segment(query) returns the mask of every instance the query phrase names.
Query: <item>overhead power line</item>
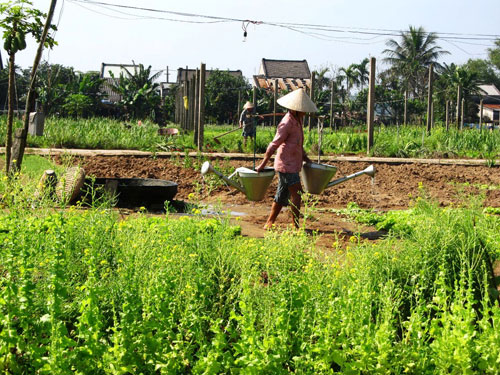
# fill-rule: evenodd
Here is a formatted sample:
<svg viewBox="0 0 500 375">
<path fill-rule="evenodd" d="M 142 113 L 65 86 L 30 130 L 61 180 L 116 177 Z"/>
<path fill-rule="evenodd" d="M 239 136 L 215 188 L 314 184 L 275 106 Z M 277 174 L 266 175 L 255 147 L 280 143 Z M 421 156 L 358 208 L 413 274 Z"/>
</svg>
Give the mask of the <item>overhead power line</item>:
<svg viewBox="0 0 500 375">
<path fill-rule="evenodd" d="M 233 22 L 240 22 L 244 25 L 252 24 L 283 28 L 319 39 L 330 41 L 346 42 L 356 44 L 364 44 L 373 43 L 375 38 L 384 37 L 400 37 L 405 31 L 390 29 L 364 28 L 302 23 L 291 23 L 254 20 L 200 14 L 167 10 L 117 4 L 91 0 L 67 0 L 76 3 L 91 5 L 140 19 L 158 19 L 175 22 L 188 23 L 210 23 Z M 465 33 L 449 32 L 433 32 L 441 39 L 458 43 L 477 44 L 472 41 L 493 42 L 500 38 L 500 34 Z M 182 17 L 180 18 L 166 18 L 157 16 L 132 14 L 122 10 L 159 14 L 167 14 L 171 16 Z M 484 46 L 494 46 L 492 45 L 487 45 L 481 44 Z"/>
</svg>

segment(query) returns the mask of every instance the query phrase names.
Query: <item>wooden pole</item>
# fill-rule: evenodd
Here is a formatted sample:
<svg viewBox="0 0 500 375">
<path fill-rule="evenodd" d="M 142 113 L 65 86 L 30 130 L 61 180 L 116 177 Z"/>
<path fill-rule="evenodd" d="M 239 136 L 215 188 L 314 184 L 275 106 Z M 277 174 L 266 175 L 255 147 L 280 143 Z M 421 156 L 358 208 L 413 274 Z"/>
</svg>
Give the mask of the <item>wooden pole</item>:
<svg viewBox="0 0 500 375">
<path fill-rule="evenodd" d="M 191 80 L 190 82 L 189 103 L 189 119 L 190 123 L 189 126 L 189 130 L 194 130 L 195 119 L 196 115 L 194 110 L 195 108 L 195 95 L 196 79 L 196 75 L 194 75 Z"/>
<path fill-rule="evenodd" d="M 252 101 L 253 105 L 254 103 L 255 113 L 257 113 L 257 87 L 255 86 L 253 86 Z"/>
<path fill-rule="evenodd" d="M 370 69 L 369 84 L 369 88 L 367 108 L 367 126 L 368 136 L 367 153 L 370 153 L 372 146 L 373 148 L 374 118 L 374 112 L 375 90 L 375 76 L 376 60 L 373 56 L 370 59 Z"/>
<path fill-rule="evenodd" d="M 201 151 L 203 147 L 204 133 L 204 128 L 205 106 L 205 88 L 206 68 L 206 64 L 201 63 L 200 70 L 200 74 L 199 103 L 198 126 L 199 126 L 198 135 L 198 140 L 197 145 L 199 150 Z"/>
<path fill-rule="evenodd" d="M 481 99 L 480 102 L 480 108 L 479 125 L 481 132 L 482 130 L 482 126 L 483 126 L 482 122 L 483 118 L 483 99 Z"/>
<path fill-rule="evenodd" d="M 198 117 L 199 109 L 199 89 L 200 71 L 197 67 L 196 72 L 195 78 L 195 82 L 194 109 L 194 144 L 197 144 L 199 125 L 199 115 Z"/>
<path fill-rule="evenodd" d="M 310 96 L 311 99 L 314 103 L 314 98 L 315 80 L 315 72 L 313 71 L 311 75 L 311 79 Z M 308 113 L 308 129 L 310 132 L 313 124 L 313 118 Z"/>
<path fill-rule="evenodd" d="M 238 101 L 236 113 L 235 120 L 236 118 L 236 126 L 238 126 L 239 117 L 240 113 L 241 103 L 241 90 L 238 90 Z"/>
<path fill-rule="evenodd" d="M 407 125 L 407 110 L 408 94 L 407 90 L 405 90 L 404 95 L 404 115 L 403 124 L 406 125 Z"/>
<path fill-rule="evenodd" d="M 461 115 L 460 124 L 460 128 L 462 131 L 464 124 L 464 112 L 465 100 L 466 99 L 462 98 L 461 103 Z"/>
<path fill-rule="evenodd" d="M 337 130 L 336 127 L 334 119 L 334 112 L 333 108 L 334 104 L 334 82 L 332 78 L 331 86 L 330 105 L 330 129 L 333 129 L 335 126 L 335 130 Z"/>
<path fill-rule="evenodd" d="M 427 114 L 426 125 L 427 133 L 429 134 L 431 133 L 432 123 L 432 106 L 433 84 L 433 64 L 431 63 L 429 67 L 428 86 L 428 91 L 427 110 Z"/>
<path fill-rule="evenodd" d="M 462 87 L 458 86 L 457 92 L 457 96 L 456 113 L 456 119 L 455 117 L 456 123 L 456 127 L 459 128 L 460 124 L 460 120 L 461 106 L 460 108 L 461 102 L 461 88 Z"/>
<path fill-rule="evenodd" d="M 276 129 L 276 120 L 277 102 L 277 84 L 278 80 L 276 78 L 274 81 L 274 87 L 273 106 L 273 125 Z"/>
<path fill-rule="evenodd" d="M 446 131 L 449 131 L 449 107 L 450 101 L 448 100 L 446 100 Z"/>
</svg>

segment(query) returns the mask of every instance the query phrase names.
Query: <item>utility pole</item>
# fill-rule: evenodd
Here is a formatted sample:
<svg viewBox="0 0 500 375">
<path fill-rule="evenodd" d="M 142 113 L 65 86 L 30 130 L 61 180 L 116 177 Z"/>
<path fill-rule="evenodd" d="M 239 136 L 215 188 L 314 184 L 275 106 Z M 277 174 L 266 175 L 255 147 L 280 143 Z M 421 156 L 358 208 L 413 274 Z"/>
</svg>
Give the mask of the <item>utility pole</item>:
<svg viewBox="0 0 500 375">
<path fill-rule="evenodd" d="M 370 57 L 370 69 L 369 84 L 369 88 L 367 108 L 367 125 L 368 137 L 367 152 L 368 154 L 373 146 L 374 120 L 374 112 L 375 90 L 375 73 L 376 61 L 375 57 Z"/>
<path fill-rule="evenodd" d="M 432 114 L 433 108 L 432 104 L 433 86 L 433 64 L 431 63 L 429 67 L 428 88 L 427 112 L 427 124 L 426 129 L 427 127 L 427 133 L 429 134 L 431 133 L 433 112 Z"/>
</svg>

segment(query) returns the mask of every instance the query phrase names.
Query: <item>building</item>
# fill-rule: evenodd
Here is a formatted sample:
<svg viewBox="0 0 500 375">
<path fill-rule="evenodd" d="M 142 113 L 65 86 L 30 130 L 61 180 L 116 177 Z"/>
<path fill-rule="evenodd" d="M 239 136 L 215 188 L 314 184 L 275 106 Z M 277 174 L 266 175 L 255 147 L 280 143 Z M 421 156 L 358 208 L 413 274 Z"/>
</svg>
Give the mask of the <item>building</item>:
<svg viewBox="0 0 500 375">
<path fill-rule="evenodd" d="M 487 122 L 492 122 L 498 124 L 500 121 L 500 90 L 494 85 L 480 85 L 481 95 L 480 99 L 484 100 L 483 101 L 483 120 Z"/>
<path fill-rule="evenodd" d="M 272 91 L 275 91 L 275 82 L 276 82 L 278 90 L 292 91 L 301 88 L 311 88 L 311 72 L 306 60 L 276 60 L 263 58 L 259 70 L 259 74 L 253 76 L 253 85 L 257 87 Z"/>
</svg>

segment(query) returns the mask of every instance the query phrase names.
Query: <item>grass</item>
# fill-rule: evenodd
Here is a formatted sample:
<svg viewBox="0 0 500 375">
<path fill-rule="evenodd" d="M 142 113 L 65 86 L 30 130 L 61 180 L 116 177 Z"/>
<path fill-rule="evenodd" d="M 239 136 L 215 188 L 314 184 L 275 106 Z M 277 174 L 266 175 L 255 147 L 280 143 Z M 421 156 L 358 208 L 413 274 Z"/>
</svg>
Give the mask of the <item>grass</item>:
<svg viewBox="0 0 500 375">
<path fill-rule="evenodd" d="M 158 126 L 145 121 L 141 127 L 136 124 L 126 124 L 120 121 L 98 118 L 82 120 L 62 119 L 52 117 L 46 120 L 44 137 L 28 137 L 28 145 L 32 147 L 52 147 L 102 149 L 129 149 L 150 151 L 195 150 L 192 133 L 187 133 L 172 137 L 158 136 Z M 427 135 L 423 127 L 413 126 L 388 126 L 376 126 L 372 155 L 390 157 L 426 157 L 454 158 L 461 157 L 486 159 L 489 166 L 495 166 L 495 159 L 500 158 L 500 132 L 472 129 L 459 130 L 452 128 L 448 132 L 442 127 L 435 127 L 430 135 Z M 367 138 L 365 127 L 345 127 L 337 131 L 328 128 L 324 130 L 321 150 L 323 154 L 366 154 Z M 225 125 L 205 125 L 205 150 L 221 152 L 238 152 L 253 153 L 253 146 L 250 142 L 244 147 L 240 130 L 218 138 L 220 144 L 213 139 L 217 136 L 235 127 Z M 273 127 L 258 126 L 257 130 L 256 153 L 264 153 L 275 132 Z M 304 146 L 311 156 L 317 154 L 317 131 L 306 132 Z M 5 129 L 3 126 L 0 130 L 0 139 L 5 139 Z M 19 120 L 15 126 L 21 126 Z M 5 122 L 5 115 L 0 121 Z"/>
<path fill-rule="evenodd" d="M 393 222 L 386 239 L 373 243 L 354 236 L 346 248 L 335 248 L 326 253 L 315 248 L 313 239 L 302 231 L 272 232 L 264 239 L 242 238 L 239 228 L 223 217 L 208 219 L 196 214 L 175 219 L 171 216 L 151 217 L 141 214 L 121 220 L 113 211 L 101 208 L 54 210 L 54 202 L 28 209 L 33 202 L 25 186 L 17 191 L 18 199 L 1 201 L 8 210 L 0 211 L 0 265 L 0 365 L 5 373 L 68 374 L 126 374 L 131 373 L 188 374 L 279 374 L 466 373 L 497 374 L 500 351 L 500 308 L 490 264 L 500 256 L 500 217 L 484 211 L 473 199 L 458 207 L 441 208 L 421 194 L 409 212 L 390 215 Z M 360 221 L 383 222 L 383 217 L 350 205 L 345 213 Z M 8 188 L 15 189 L 15 180 Z"/>
</svg>

